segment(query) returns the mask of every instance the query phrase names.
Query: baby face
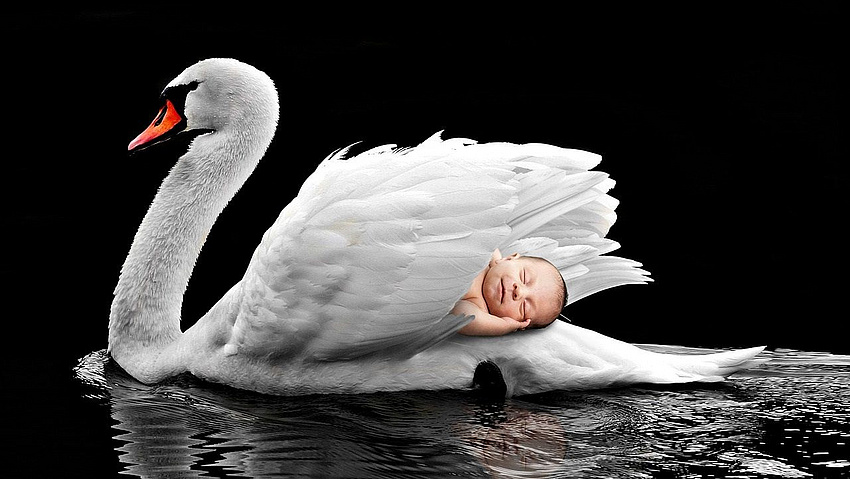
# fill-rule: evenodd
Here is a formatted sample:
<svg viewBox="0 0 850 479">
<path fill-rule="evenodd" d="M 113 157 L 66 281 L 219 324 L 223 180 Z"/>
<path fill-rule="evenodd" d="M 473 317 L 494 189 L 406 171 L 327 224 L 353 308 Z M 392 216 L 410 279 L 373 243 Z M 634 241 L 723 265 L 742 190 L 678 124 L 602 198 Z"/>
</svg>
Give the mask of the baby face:
<svg viewBox="0 0 850 479">
<path fill-rule="evenodd" d="M 498 257 L 493 259 L 483 281 L 482 294 L 491 314 L 502 317 L 508 317 L 521 321 L 531 319 L 530 327 L 546 325 L 561 312 L 562 282 L 560 274 L 554 266 L 542 259 L 512 255 L 504 258 Z"/>
</svg>

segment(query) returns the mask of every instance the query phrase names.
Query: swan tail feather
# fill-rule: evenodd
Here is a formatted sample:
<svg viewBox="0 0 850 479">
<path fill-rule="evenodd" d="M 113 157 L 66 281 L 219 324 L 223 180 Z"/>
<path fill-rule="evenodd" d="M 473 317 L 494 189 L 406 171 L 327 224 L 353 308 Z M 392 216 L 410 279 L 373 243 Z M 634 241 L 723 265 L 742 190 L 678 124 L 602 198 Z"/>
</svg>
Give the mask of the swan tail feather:
<svg viewBox="0 0 850 479">
<path fill-rule="evenodd" d="M 722 381 L 731 374 L 763 364 L 767 360 L 757 357 L 765 348 L 758 347 L 705 354 L 681 354 L 655 351 L 650 347 L 640 347 L 573 324 L 556 321 L 545 329 L 524 333 L 523 349 L 526 353 L 520 358 L 491 354 L 488 358 L 501 367 L 510 396 L 532 394 L 554 389 L 584 390 L 631 386 L 641 384 L 679 384 Z M 510 350 L 509 342 L 514 338 L 508 337 L 494 338 L 504 350 Z M 475 344 L 465 344 L 469 349 Z"/>
<path fill-rule="evenodd" d="M 769 360 L 755 357 L 765 349 L 764 345 L 760 346 L 703 355 L 677 355 L 670 358 L 673 365 L 687 377 L 693 376 L 697 382 L 716 382 L 724 380 L 730 375 L 740 371 L 750 369 L 761 365 Z"/>
</svg>

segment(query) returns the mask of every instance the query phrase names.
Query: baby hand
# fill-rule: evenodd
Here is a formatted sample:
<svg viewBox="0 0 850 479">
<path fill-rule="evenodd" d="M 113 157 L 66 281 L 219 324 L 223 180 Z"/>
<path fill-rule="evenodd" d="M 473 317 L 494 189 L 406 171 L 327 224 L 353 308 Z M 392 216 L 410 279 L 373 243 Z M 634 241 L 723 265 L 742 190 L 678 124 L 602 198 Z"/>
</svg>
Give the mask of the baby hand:
<svg viewBox="0 0 850 479">
<path fill-rule="evenodd" d="M 500 317 L 505 323 L 506 333 L 515 331 L 519 330 L 523 330 L 528 327 L 530 323 L 530 319 L 522 321 L 509 317 Z"/>
</svg>

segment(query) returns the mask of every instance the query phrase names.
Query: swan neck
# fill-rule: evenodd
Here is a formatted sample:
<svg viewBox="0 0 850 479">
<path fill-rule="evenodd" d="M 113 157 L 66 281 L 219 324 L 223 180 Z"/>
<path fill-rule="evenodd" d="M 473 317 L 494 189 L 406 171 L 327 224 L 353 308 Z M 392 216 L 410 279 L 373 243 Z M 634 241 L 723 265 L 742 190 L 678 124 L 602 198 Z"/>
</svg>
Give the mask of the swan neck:
<svg viewBox="0 0 850 479">
<path fill-rule="evenodd" d="M 188 152 L 180 158 L 163 182 L 138 229 L 121 271 L 110 313 L 109 349 L 115 359 L 127 369 L 119 357 L 140 354 L 151 356 L 157 346 L 166 346 L 172 343 L 181 335 L 180 320 L 183 297 L 196 261 L 207 236 L 215 220 L 251 173 L 264 152 L 268 142 L 260 148 L 245 148 L 243 143 L 229 140 L 225 132 L 217 132 L 197 137 Z"/>
</svg>

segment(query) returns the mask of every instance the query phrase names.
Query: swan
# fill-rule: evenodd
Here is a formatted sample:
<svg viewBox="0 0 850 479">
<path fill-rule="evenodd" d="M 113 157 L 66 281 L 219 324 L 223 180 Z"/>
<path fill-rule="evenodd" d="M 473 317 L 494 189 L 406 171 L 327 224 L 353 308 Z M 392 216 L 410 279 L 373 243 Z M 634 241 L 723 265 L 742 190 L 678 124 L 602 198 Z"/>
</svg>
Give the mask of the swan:
<svg viewBox="0 0 850 479">
<path fill-rule="evenodd" d="M 639 383 L 674 383 L 721 380 L 733 372 L 758 364 L 759 347 L 700 356 L 659 354 L 559 320 L 542 330 L 522 331 L 499 337 L 470 337 L 455 333 L 472 318 L 448 314 L 496 249 L 544 257 L 558 267 L 568 286 L 570 303 L 611 287 L 651 281 L 638 262 L 608 255 L 620 245 L 605 236 L 616 218 L 617 200 L 607 194 L 614 184 L 607 174 L 592 169 L 600 162 L 600 155 L 543 144 L 478 143 L 467 139 L 442 139 L 439 132 L 414 148 L 379 147 L 348 158 L 348 147 L 326 157 L 262 237 L 243 277 L 186 332 L 180 329 L 182 299 L 200 250 L 216 219 L 264 155 L 274 135 L 279 116 L 278 95 L 272 79 L 258 69 L 233 59 L 207 59 L 190 66 L 163 89 L 160 114 L 128 147 L 132 152 L 180 135 L 193 135 L 190 145 L 164 179 L 136 233 L 119 276 L 110 310 L 108 352 L 136 380 L 152 384 L 186 371 L 204 380 L 268 394 L 355 393 L 396 390 L 469 389 L 478 364 L 495 364 L 503 376 L 508 396 L 560 389 L 587 389 Z"/>
</svg>

